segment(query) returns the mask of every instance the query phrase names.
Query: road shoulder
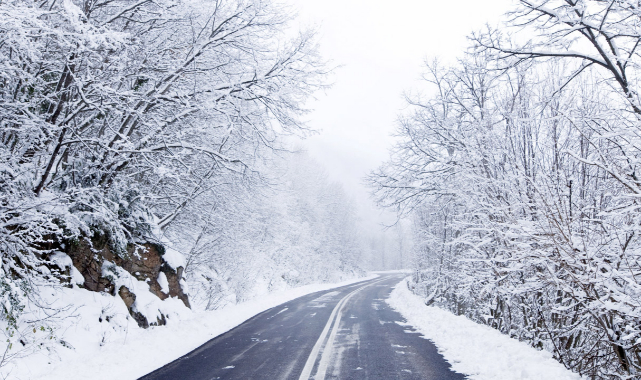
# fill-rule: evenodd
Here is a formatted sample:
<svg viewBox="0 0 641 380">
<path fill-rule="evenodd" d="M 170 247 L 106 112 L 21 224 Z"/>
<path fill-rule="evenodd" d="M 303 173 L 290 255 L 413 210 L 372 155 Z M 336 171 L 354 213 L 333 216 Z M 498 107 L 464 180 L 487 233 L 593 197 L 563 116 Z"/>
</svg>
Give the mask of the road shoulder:
<svg viewBox="0 0 641 380">
<path fill-rule="evenodd" d="M 49 357 L 32 356 L 21 361 L 20 366 L 11 376 L 16 379 L 51 380 L 64 380 L 77 377 L 79 373 L 91 373 L 94 380 L 124 379 L 136 379 L 190 352 L 216 337 L 227 332 L 259 314 L 285 303 L 307 295 L 369 280 L 379 276 L 375 274 L 369 276 L 333 284 L 313 284 L 268 294 L 259 298 L 218 310 L 194 312 L 186 319 L 178 321 L 168 321 L 167 326 L 153 327 L 144 330 L 132 327 L 127 334 L 115 336 L 111 334 L 109 343 L 99 346 L 85 347 L 75 350 L 67 349 L 59 351 L 57 360 Z M 80 322 L 74 329 L 83 330 Z"/>
<path fill-rule="evenodd" d="M 470 380 L 550 380 L 581 380 L 580 376 L 568 370 L 555 360 L 550 352 L 537 350 L 524 343 L 509 337 L 492 328 L 474 322 L 463 316 L 457 316 L 449 312 L 433 306 L 426 306 L 421 298 L 408 291 L 406 279 L 397 284 L 386 302 L 407 320 L 407 324 L 412 326 L 426 338 L 432 341 L 438 347 L 439 351 L 452 366 L 453 370 L 467 375 Z"/>
</svg>

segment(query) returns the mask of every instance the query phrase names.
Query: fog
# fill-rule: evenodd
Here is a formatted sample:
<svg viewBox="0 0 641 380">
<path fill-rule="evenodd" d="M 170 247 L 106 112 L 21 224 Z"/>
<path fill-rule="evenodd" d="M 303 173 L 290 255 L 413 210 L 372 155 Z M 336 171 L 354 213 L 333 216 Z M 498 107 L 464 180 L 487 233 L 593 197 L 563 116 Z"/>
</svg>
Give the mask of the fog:
<svg viewBox="0 0 641 380">
<path fill-rule="evenodd" d="M 340 182 L 358 204 L 364 229 L 375 235 L 391 235 L 381 226 L 395 224 L 395 214 L 377 209 L 369 197 L 369 191 L 363 184 L 363 177 L 376 168 L 389 156 L 388 152 L 394 142 L 393 134 L 397 117 L 404 107 L 403 92 L 412 91 L 419 87 L 425 60 L 437 59 L 452 63 L 465 49 L 467 36 L 473 31 L 499 23 L 510 4 L 509 0 L 474 1 L 468 0 L 454 2 L 402 0 L 393 2 L 354 0 L 290 0 L 299 13 L 299 21 L 302 27 L 314 27 L 318 30 L 321 54 L 337 68 L 332 77 L 332 88 L 320 94 L 308 106 L 314 110 L 307 117 L 309 125 L 320 132 L 307 139 L 303 145 L 310 155 L 324 166 L 333 180 Z M 401 261 L 398 257 L 388 258 L 386 265 Z M 395 249 L 387 248 L 387 255 L 398 255 Z M 379 258 L 377 266 L 385 261 Z"/>
</svg>

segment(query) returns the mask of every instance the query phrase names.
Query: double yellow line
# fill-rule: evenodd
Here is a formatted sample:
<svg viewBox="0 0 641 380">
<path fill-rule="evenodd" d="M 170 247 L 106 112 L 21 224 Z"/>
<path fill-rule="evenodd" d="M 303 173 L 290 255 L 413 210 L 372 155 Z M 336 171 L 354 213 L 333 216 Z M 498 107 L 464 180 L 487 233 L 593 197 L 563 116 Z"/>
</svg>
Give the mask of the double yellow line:
<svg viewBox="0 0 641 380">
<path fill-rule="evenodd" d="M 339 326 L 342 315 L 343 308 L 352 296 L 363 289 L 387 279 L 383 278 L 360 287 L 343 297 L 333 310 L 319 338 L 315 344 L 308 358 L 301 374 L 298 380 L 309 380 L 313 369 L 324 342 L 324 346 L 318 367 L 314 376 L 314 380 L 324 380 L 332 353 L 333 345 Z M 329 332 L 329 338 L 325 341 Z"/>
</svg>

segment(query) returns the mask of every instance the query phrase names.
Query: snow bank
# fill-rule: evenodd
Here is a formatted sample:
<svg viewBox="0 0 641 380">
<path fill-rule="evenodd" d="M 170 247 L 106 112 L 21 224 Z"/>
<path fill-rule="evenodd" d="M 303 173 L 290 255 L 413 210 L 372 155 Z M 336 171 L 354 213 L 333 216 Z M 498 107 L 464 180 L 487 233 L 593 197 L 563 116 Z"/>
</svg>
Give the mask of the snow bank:
<svg viewBox="0 0 641 380">
<path fill-rule="evenodd" d="M 524 343 L 511 338 L 490 327 L 478 324 L 462 316 L 458 316 L 436 307 L 429 307 L 424 304 L 421 298 L 411 293 L 407 288 L 406 281 L 402 281 L 392 292 L 387 302 L 407 320 L 407 324 L 412 326 L 426 338 L 434 342 L 439 351 L 452 366 L 453 370 L 466 375 L 472 380 L 581 380 L 581 376 L 568 370 L 553 358 L 550 352 L 537 350 Z"/>
<path fill-rule="evenodd" d="M 8 366 L 0 368 L 0 378 L 44 380 L 65 380 L 77 378 L 80 374 L 93 380 L 108 379 L 136 379 L 166 364 L 198 347 L 213 338 L 235 327 L 259 313 L 304 295 L 354 283 L 377 277 L 371 276 L 335 284 L 314 284 L 272 293 L 250 301 L 213 311 L 185 313 L 178 319 L 170 318 L 165 326 L 141 329 L 130 316 L 121 298 L 80 289 L 61 289 L 54 297 L 58 299 L 73 299 L 76 305 L 84 305 L 79 309 L 75 318 L 69 320 L 68 326 L 58 332 L 58 337 L 66 341 L 70 348 L 61 347 L 54 352 L 44 351 L 18 360 Z M 111 316 L 110 321 L 104 321 L 107 315 Z"/>
</svg>

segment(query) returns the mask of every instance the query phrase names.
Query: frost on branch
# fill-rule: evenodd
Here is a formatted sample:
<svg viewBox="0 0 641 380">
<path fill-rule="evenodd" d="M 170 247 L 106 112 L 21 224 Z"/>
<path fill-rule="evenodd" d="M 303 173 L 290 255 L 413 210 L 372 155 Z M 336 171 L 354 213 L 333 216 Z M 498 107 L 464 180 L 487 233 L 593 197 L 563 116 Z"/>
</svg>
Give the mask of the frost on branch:
<svg viewBox="0 0 641 380">
<path fill-rule="evenodd" d="M 167 245 L 170 231 L 199 200 L 228 185 L 249 190 L 263 185 L 263 161 L 270 151 L 282 149 L 281 138 L 286 135 L 305 136 L 308 132 L 298 118 L 306 111 L 301 105 L 312 92 L 323 86 L 326 69 L 317 54 L 312 32 L 303 31 L 291 39 L 286 32 L 291 12 L 268 1 L 247 0 L 181 1 L 40 1 L 9 0 L 0 2 L 0 256 L 2 260 L 0 278 L 0 323 L 8 337 L 6 361 L 19 345 L 25 349 L 40 346 L 32 330 L 53 328 L 62 314 L 49 309 L 43 297 L 43 289 L 82 284 L 87 289 L 121 295 L 131 313 L 141 325 L 163 322 L 165 315 L 142 294 L 153 293 L 166 304 L 175 297 L 189 307 L 179 264 L 183 253 L 168 246 L 166 262 L 155 247 Z M 36 327 L 27 316 L 34 310 L 44 312 Z M 145 271 L 151 260 L 160 260 L 153 270 Z M 173 241 L 179 247 L 193 242 Z M 62 253 L 72 259 L 72 267 Z"/>
<path fill-rule="evenodd" d="M 416 242 L 413 287 L 427 302 L 461 313 L 541 349 L 549 350 L 565 367 L 594 379 L 637 379 L 641 373 L 641 259 L 639 181 L 641 113 L 638 106 L 639 40 L 641 36 L 638 1 L 546 0 L 521 0 L 509 23 L 518 35 L 512 40 L 503 28 L 472 35 L 470 53 L 453 68 L 430 63 L 425 76 L 428 93 L 408 98 L 412 110 L 400 118 L 398 133 L 400 141 L 394 148 L 392 158 L 368 178 L 380 203 L 413 218 Z"/>
</svg>

